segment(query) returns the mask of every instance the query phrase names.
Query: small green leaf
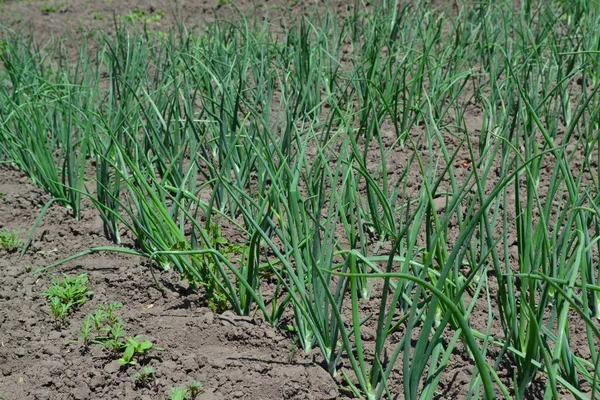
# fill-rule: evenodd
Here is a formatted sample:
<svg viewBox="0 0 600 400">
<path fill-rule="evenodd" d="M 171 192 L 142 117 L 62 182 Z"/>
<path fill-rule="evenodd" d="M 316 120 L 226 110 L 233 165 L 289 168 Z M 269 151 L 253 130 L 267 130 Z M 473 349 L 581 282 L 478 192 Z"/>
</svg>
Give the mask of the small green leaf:
<svg viewBox="0 0 600 400">
<path fill-rule="evenodd" d="M 153 344 L 149 341 L 147 340 L 140 344 L 140 348 L 142 351 L 146 351 L 152 348 Z"/>
<path fill-rule="evenodd" d="M 135 352 L 135 347 L 133 346 L 127 346 L 124 353 L 123 358 L 125 361 L 129 362 L 132 358 Z"/>
<path fill-rule="evenodd" d="M 171 400 L 184 400 L 186 392 L 176 388 L 171 388 L 171 394 L 172 392 Z"/>
</svg>

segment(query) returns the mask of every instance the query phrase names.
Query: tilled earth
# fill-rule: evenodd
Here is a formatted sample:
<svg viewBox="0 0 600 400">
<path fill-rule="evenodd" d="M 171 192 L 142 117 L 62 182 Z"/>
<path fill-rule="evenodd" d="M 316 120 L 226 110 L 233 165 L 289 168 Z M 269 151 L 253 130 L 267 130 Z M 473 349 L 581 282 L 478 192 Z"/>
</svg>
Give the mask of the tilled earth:
<svg viewBox="0 0 600 400">
<path fill-rule="evenodd" d="M 198 399 L 342 399 L 351 397 L 340 376 L 332 378 L 323 366 L 317 350 L 305 355 L 288 333 L 270 326 L 259 318 L 239 317 L 229 312 L 219 315 L 209 309 L 204 298 L 179 279 L 174 272 L 157 273 L 157 283 L 152 279 L 146 260 L 107 252 L 88 255 L 46 273 L 32 274 L 35 270 L 92 247 L 113 245 L 103 235 L 102 222 L 94 208 L 85 209 L 79 222 L 74 219 L 67 208 L 55 205 L 49 211 L 36 231 L 30 248 L 22 259 L 17 252 L 0 251 L 0 399 L 167 399 L 172 387 L 182 388 L 196 381 L 202 383 L 205 391 Z M 83 37 L 94 38 L 99 31 L 112 32 L 115 21 L 134 20 L 147 23 L 152 29 L 168 31 L 178 19 L 191 28 L 201 28 L 218 14 L 224 18 L 235 18 L 236 13 L 257 13 L 274 23 L 285 23 L 316 3 L 312 1 L 267 0 L 263 3 L 246 0 L 235 1 L 236 10 L 217 1 L 153 1 L 143 0 L 90 2 L 82 0 L 0 2 L 0 23 L 15 30 L 26 29 L 39 39 L 68 35 L 74 38 L 71 46 Z M 117 313 L 129 337 L 139 335 L 165 350 L 152 352 L 136 366 L 123 367 L 118 362 L 119 357 L 96 343 L 86 347 L 78 343 L 81 324 L 89 313 L 116 301 L 124 305 Z M 41 209 L 50 198 L 19 171 L 0 164 L 0 229 L 19 232 L 22 239 L 26 239 Z M 72 313 L 64 324 L 56 324 L 50 315 L 49 301 L 41 294 L 49 287 L 53 275 L 61 273 L 71 276 L 86 273 L 93 296 Z M 464 398 L 474 367 L 466 351 L 458 345 L 440 383 L 438 399 Z M 481 111 L 474 107 L 465 115 L 470 132 L 476 132 L 481 125 Z M 471 324 L 485 332 L 488 309 L 475 309 Z M 498 375 L 510 386 L 513 372 L 509 360 L 499 366 Z M 142 383 L 134 377 L 145 366 L 153 366 L 154 379 Z M 360 329 L 367 347 L 374 345 L 374 327 L 367 324 Z M 583 330 L 569 335 L 574 348 L 585 348 L 586 336 Z M 542 381 L 537 381 L 529 390 L 529 398 L 542 398 L 545 389 Z M 389 378 L 393 393 L 402 393 L 400 369 Z M 409 158 L 405 153 L 390 161 L 400 173 Z M 329 4 L 341 12 L 352 2 L 331 0 Z M 410 183 L 417 192 L 419 177 L 413 171 Z M 375 297 L 373 303 L 365 305 L 365 312 L 377 312 Z M 488 356 L 492 363 L 498 349 L 491 349 Z M 373 163 L 377 164 L 380 152 L 374 151 Z M 469 175 L 458 167 L 457 177 Z M 125 245 L 133 245 L 131 238 L 125 237 Z M 543 179 L 548 180 L 551 172 L 546 171 Z M 458 159 L 468 154 L 462 151 Z M 492 334 L 499 332 L 495 325 Z"/>
<path fill-rule="evenodd" d="M 32 247 L 22 259 L 17 252 L 0 252 L 0 399 L 169 399 L 171 387 L 183 388 L 195 381 L 203 384 L 205 392 L 197 398 L 293 399 L 327 399 L 340 398 L 339 384 L 313 359 L 315 355 L 304 355 L 286 333 L 273 328 L 259 319 L 239 317 L 231 313 L 217 315 L 210 310 L 201 296 L 193 291 L 173 273 L 164 273 L 158 277 L 162 292 L 154 282 L 143 259 L 107 253 L 89 255 L 47 273 L 33 275 L 36 269 L 94 246 L 111 245 L 103 236 L 102 222 L 95 211 L 84 211 L 80 221 L 76 221 L 66 209 L 54 206 L 37 229 Z M 31 32 L 36 40 L 67 36 L 75 39 L 92 38 L 101 31 L 110 33 L 118 21 L 146 22 L 151 29 L 169 31 L 177 20 L 198 29 L 218 16 L 229 19 L 237 13 L 260 13 L 271 20 L 285 21 L 315 2 L 297 2 L 292 6 L 283 1 L 265 5 L 245 0 L 236 2 L 237 11 L 214 1 L 149 1 L 145 0 L 92 2 L 76 0 L 60 2 L 0 2 L 0 22 L 11 29 Z M 128 336 L 141 335 L 165 350 L 152 353 L 140 366 L 123 367 L 116 361 L 119 357 L 96 343 L 87 348 L 78 343 L 80 327 L 87 314 L 116 301 L 124 305 L 116 314 L 122 318 Z M 20 232 L 22 240 L 26 238 L 48 196 L 17 171 L 3 165 L 0 169 L 0 229 Z M 73 275 L 87 273 L 93 297 L 73 313 L 64 324 L 57 325 L 51 317 L 48 300 L 41 294 L 50 286 L 53 273 Z M 144 365 L 153 367 L 155 379 L 142 385 L 133 377 Z M 343 9 L 345 2 L 338 1 L 338 7 Z"/>
<path fill-rule="evenodd" d="M 159 291 L 142 259 L 106 253 L 85 257 L 50 272 L 36 275 L 31 272 L 52 262 L 95 246 L 111 245 L 102 235 L 101 221 L 92 210 L 84 212 L 81 221 L 76 221 L 66 209 L 57 206 L 51 209 L 36 232 L 36 239 L 24 259 L 16 252 L 0 251 L 0 376 L 0 392 L 4 399 L 168 399 L 171 387 L 182 388 L 195 381 L 202 382 L 206 392 L 197 398 L 224 399 L 335 399 L 341 395 L 337 384 L 321 366 L 297 349 L 289 337 L 260 320 L 237 316 L 229 312 L 218 316 L 205 306 L 202 298 L 177 279 L 176 274 L 164 273 L 158 276 L 158 282 L 165 290 Z M 118 356 L 96 343 L 86 348 L 80 343 L 67 343 L 79 339 L 80 326 L 87 314 L 113 302 L 122 302 L 124 307 L 117 311 L 129 336 L 141 335 L 165 350 L 153 352 L 138 366 L 123 367 L 117 362 Z M 0 167 L 0 229 L 21 232 L 21 237 L 26 237 L 44 202 L 49 199 L 43 192 L 31 185 L 22 173 L 6 167 Z M 50 315 L 49 301 L 41 294 L 50 286 L 52 274 L 66 273 L 70 276 L 87 273 L 93 296 L 61 324 L 57 324 Z M 137 383 L 134 376 L 144 366 L 153 366 L 155 379 L 145 384 Z"/>
</svg>

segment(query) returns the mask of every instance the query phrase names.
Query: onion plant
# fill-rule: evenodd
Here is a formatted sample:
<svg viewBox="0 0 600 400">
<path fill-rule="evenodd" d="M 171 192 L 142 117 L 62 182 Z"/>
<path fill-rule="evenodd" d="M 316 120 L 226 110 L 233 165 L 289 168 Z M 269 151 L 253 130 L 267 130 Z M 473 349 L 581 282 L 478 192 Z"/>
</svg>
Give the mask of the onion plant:
<svg viewBox="0 0 600 400">
<path fill-rule="evenodd" d="M 0 54 L 3 72 L 0 93 L 0 101 L 3 105 L 0 114 L 0 150 L 32 179 L 34 183 L 48 191 L 54 198 L 51 202 L 58 201 L 71 208 L 74 216 L 79 220 L 81 209 L 80 191 L 84 188 L 85 169 L 88 160 L 90 143 L 89 134 L 96 120 L 90 112 L 91 105 L 97 100 L 98 71 L 92 64 L 85 45 L 81 46 L 75 64 L 69 65 L 65 41 L 60 41 L 41 50 L 31 41 L 25 42 L 12 32 L 5 42 L 6 46 Z M 51 64 L 53 58 L 57 60 L 55 64 Z"/>
<path fill-rule="evenodd" d="M 95 252 L 114 251 L 146 257 L 152 277 L 158 269 L 173 268 L 205 294 L 215 310 L 231 309 L 246 316 L 261 313 L 269 323 L 292 331 L 305 352 L 318 351 L 332 376 L 341 373 L 350 392 L 361 398 L 436 398 L 455 363 L 466 358 L 474 367 L 465 398 L 529 398 L 538 381 L 548 382 L 544 399 L 556 399 L 566 390 L 578 399 L 595 398 L 598 391 L 599 290 L 597 264 L 600 250 L 598 118 L 600 111 L 598 8 L 593 2 L 525 2 L 517 8 L 509 1 L 468 3 L 434 8 L 427 4 L 403 5 L 397 0 L 369 5 L 356 2 L 343 10 L 317 6 L 310 15 L 273 25 L 241 16 L 235 21 L 217 19 L 198 34 L 179 24 L 171 34 L 158 34 L 117 26 L 115 38 L 106 36 L 95 57 L 81 49 L 69 66 L 61 44 L 40 48 L 13 36 L 0 51 L 0 154 L 54 196 L 54 201 L 70 206 L 79 217 L 83 198 L 88 198 L 105 223 L 105 234 L 117 245 L 90 249 L 43 269 Z M 508 362 L 515 372 L 502 378 L 497 371 Z M 576 326 L 586 335 L 576 346 L 573 338 Z M 134 248 L 118 246 L 127 236 L 134 239 Z M 375 332 L 373 340 L 365 340 L 367 328 Z"/>
</svg>

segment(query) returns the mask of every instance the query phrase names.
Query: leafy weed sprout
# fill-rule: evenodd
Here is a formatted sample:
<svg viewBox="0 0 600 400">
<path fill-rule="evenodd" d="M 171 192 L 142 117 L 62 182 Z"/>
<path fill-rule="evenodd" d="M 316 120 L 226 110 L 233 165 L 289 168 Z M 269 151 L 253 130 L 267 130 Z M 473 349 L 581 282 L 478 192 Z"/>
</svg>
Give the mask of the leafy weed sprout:
<svg viewBox="0 0 600 400">
<path fill-rule="evenodd" d="M 42 13 L 46 14 L 58 12 L 57 11 L 63 6 L 59 5 L 48 5 L 42 7 Z"/>
<path fill-rule="evenodd" d="M 137 22 L 141 21 L 148 24 L 161 20 L 163 16 L 164 11 L 160 9 L 151 9 L 151 11 L 146 11 L 138 8 L 134 8 L 130 13 L 120 17 L 126 21 L 133 22 Z"/>
<path fill-rule="evenodd" d="M 123 327 L 123 322 L 120 316 L 115 315 L 115 311 L 123 307 L 123 303 L 115 302 L 107 305 L 100 305 L 94 313 L 88 314 L 80 326 L 79 340 L 71 340 L 66 343 L 80 343 L 85 351 L 93 343 L 101 345 L 113 353 L 119 353 L 125 348 L 126 344 L 125 338 L 126 332 Z"/>
<path fill-rule="evenodd" d="M 20 237 L 20 232 L 13 230 L 8 231 L 6 230 L 0 230 L 0 249 L 4 250 L 8 252 L 13 252 L 19 249 L 24 245 Z"/>
<path fill-rule="evenodd" d="M 197 398 L 200 394 L 204 393 L 203 385 L 199 382 L 195 381 L 182 389 L 174 387 L 170 388 L 171 394 L 170 400 L 193 400 Z"/>
<path fill-rule="evenodd" d="M 123 322 L 121 317 L 115 314 L 116 311 L 123 307 L 123 303 L 116 302 L 106 305 L 100 305 L 97 310 L 93 313 L 88 314 L 80 326 L 79 340 L 71 340 L 66 343 L 81 343 L 85 352 L 91 344 L 99 344 L 108 350 L 113 354 L 122 354 L 118 360 L 121 365 L 130 366 L 138 364 L 138 359 L 146 357 L 152 351 L 161 351 L 165 349 L 156 346 L 149 340 L 141 340 L 142 335 L 132 336 L 128 336 L 123 326 Z"/>
<path fill-rule="evenodd" d="M 70 277 L 63 273 L 62 279 L 57 276 L 53 276 L 51 285 L 47 290 L 43 292 L 43 296 L 47 297 L 50 302 L 51 310 L 51 314 L 56 322 L 64 322 L 70 311 L 80 304 L 86 301 L 92 296 L 93 292 L 88 289 L 88 281 L 87 274 L 81 274 L 74 277 Z"/>
<path fill-rule="evenodd" d="M 141 341 L 142 335 L 138 335 L 134 337 L 129 336 L 125 338 L 126 343 L 123 356 L 119 360 L 120 365 L 134 365 L 138 362 L 133 358 L 138 357 L 146 357 L 150 351 L 161 351 L 165 349 L 158 347 L 156 347 L 151 341 L 147 340 Z"/>
<path fill-rule="evenodd" d="M 155 381 L 154 370 L 152 366 L 144 366 L 141 370 L 134 375 L 134 380 L 138 386 L 144 386 L 146 387 L 151 385 Z"/>
</svg>

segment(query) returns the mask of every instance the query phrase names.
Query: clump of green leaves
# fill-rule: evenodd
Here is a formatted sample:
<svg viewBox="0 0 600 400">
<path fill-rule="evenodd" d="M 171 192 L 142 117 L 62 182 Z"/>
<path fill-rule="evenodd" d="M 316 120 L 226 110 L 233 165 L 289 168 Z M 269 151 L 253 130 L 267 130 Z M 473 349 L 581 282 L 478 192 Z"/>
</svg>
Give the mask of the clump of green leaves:
<svg viewBox="0 0 600 400">
<path fill-rule="evenodd" d="M 171 390 L 171 400 L 192 400 L 204 392 L 203 386 L 200 382 L 194 381 L 183 389 L 172 387 Z"/>
<path fill-rule="evenodd" d="M 142 10 L 138 8 L 134 8 L 130 13 L 123 16 L 122 18 L 127 21 L 131 22 L 135 22 L 142 21 L 145 23 L 152 23 L 161 20 L 163 16 L 164 11 L 163 10 L 151 8 L 149 11 Z"/>
<path fill-rule="evenodd" d="M 120 365 L 134 365 L 138 363 L 134 358 L 136 357 L 145 356 L 152 350 L 161 351 L 165 349 L 159 347 L 155 347 L 153 343 L 148 340 L 140 341 L 143 335 L 138 335 L 134 337 L 127 337 L 125 338 L 127 342 L 123 356 L 119 360 Z"/>
<path fill-rule="evenodd" d="M 114 314 L 115 311 L 123 307 L 123 303 L 115 302 L 108 305 L 101 305 L 95 313 L 87 315 L 80 327 L 80 335 L 81 343 L 84 347 L 88 347 L 92 343 L 99 344 L 114 352 L 119 352 L 126 346 L 123 338 L 126 334 L 123 325 L 122 318 Z"/>
<path fill-rule="evenodd" d="M 43 292 L 43 295 L 48 298 L 51 304 L 51 314 L 57 322 L 64 322 L 69 312 L 78 305 L 88 300 L 94 292 L 88 290 L 88 279 L 86 274 L 81 274 L 74 277 L 70 277 L 64 274 L 62 280 L 58 276 L 53 277 L 51 286 L 47 290 Z"/>
<path fill-rule="evenodd" d="M 93 343 L 101 345 L 115 354 L 125 351 L 119 361 L 121 365 L 133 365 L 137 364 L 136 358 L 147 355 L 151 350 L 160 351 L 165 349 L 157 347 L 149 340 L 141 341 L 142 335 L 132 336 L 126 336 L 127 332 L 124 330 L 122 317 L 115 315 L 115 311 L 123 307 L 123 303 L 115 302 L 108 305 L 103 305 L 99 306 L 95 313 L 87 315 L 80 327 L 80 339 L 82 346 L 87 347 Z M 75 340 L 70 342 L 79 342 Z"/>
<path fill-rule="evenodd" d="M 10 252 L 16 251 L 18 249 L 23 245 L 19 232 L 14 230 L 8 231 L 4 230 L 0 230 L 0 249 Z"/>
<path fill-rule="evenodd" d="M 194 257 L 203 265 L 206 277 L 202 281 L 198 281 L 191 273 L 184 273 L 184 275 L 192 285 L 196 287 L 200 285 L 205 288 L 208 301 L 208 307 L 217 313 L 222 313 L 228 309 L 229 300 L 223 288 L 223 284 L 217 280 L 218 272 L 217 267 L 212 256 L 208 254 L 205 254 Z M 248 250 L 246 246 L 235 244 L 230 244 L 227 239 L 222 234 L 218 223 L 211 223 L 207 235 L 211 247 L 218 251 L 229 259 L 232 259 L 239 256 L 246 256 Z M 187 250 L 190 248 L 178 248 L 178 250 Z"/>
<path fill-rule="evenodd" d="M 60 7 L 58 6 L 53 5 L 49 5 L 47 6 L 43 6 L 42 9 L 42 13 L 45 14 L 53 13 L 59 10 Z"/>
<path fill-rule="evenodd" d="M 88 315 L 80 327 L 80 336 L 82 343 L 84 347 L 88 347 L 91 341 L 91 337 L 93 332 L 93 325 L 91 320 L 90 315 Z"/>
</svg>

